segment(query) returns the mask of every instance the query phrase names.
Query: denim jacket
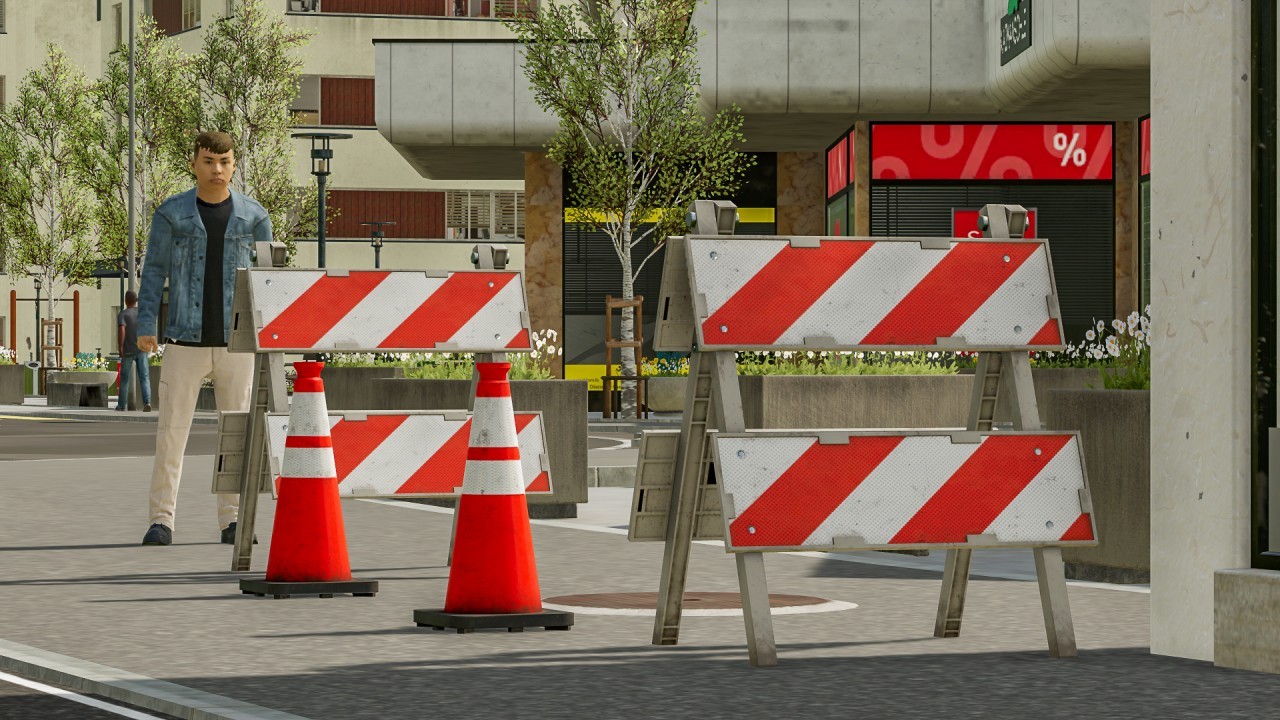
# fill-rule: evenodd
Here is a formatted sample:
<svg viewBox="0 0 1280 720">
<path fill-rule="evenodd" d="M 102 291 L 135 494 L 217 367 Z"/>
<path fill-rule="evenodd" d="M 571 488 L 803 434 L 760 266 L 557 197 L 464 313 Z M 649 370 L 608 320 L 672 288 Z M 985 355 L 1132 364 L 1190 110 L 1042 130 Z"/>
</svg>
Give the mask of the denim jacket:
<svg viewBox="0 0 1280 720">
<path fill-rule="evenodd" d="M 139 291 L 138 337 L 157 336 L 162 343 L 166 338 L 196 343 L 201 340 L 202 311 L 199 304 L 203 297 L 205 256 L 208 240 L 196 203 L 196 193 L 194 189 L 169 197 L 157 209 L 152 220 Z M 223 338 L 227 340 L 237 268 L 251 267 L 254 242 L 272 240 L 272 226 L 267 212 L 258 201 L 231 189 L 232 212 L 225 231 L 223 257 Z M 162 293 L 167 278 L 169 285 L 167 322 L 163 333 L 156 333 Z"/>
</svg>

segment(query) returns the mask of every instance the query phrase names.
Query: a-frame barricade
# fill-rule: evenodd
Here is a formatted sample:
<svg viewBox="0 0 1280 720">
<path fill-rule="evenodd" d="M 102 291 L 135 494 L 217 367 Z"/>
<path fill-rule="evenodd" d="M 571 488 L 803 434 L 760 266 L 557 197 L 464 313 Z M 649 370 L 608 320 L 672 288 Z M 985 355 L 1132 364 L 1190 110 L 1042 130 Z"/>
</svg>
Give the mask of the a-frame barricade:
<svg viewBox="0 0 1280 720">
<path fill-rule="evenodd" d="M 694 211 L 699 233 L 668 240 L 655 349 L 690 353 L 690 376 L 681 433 L 648 432 L 642 440 L 629 539 L 665 541 L 653 644 L 677 644 L 691 542 L 722 538 L 737 564 L 751 664 L 763 667 L 777 663 L 762 552 L 787 550 L 946 549 L 947 557 L 934 635 L 953 638 L 959 635 L 973 549 L 1003 547 L 1033 547 L 1050 653 L 1058 658 L 1077 654 L 1060 547 L 1098 543 L 1078 434 L 1042 431 L 1030 369 L 1028 352 L 1063 349 L 1063 332 L 1047 242 L 1021 238 L 1027 212 L 1019 206 L 988 205 L 982 210 L 986 239 L 909 239 L 727 236 L 722 218 L 732 205 L 700 201 Z M 970 351 L 979 354 L 968 421 L 964 431 L 848 430 L 746 431 L 735 361 L 736 350 L 821 351 Z M 1011 396 L 1013 431 L 994 430 L 997 400 L 1004 392 Z"/>
<path fill-rule="evenodd" d="M 213 492 L 239 492 L 240 504 L 232 571 L 249 571 L 259 493 L 271 491 L 273 472 L 268 430 L 269 416 L 288 412 L 284 354 L 344 352 L 396 353 L 409 352 L 471 352 L 481 361 L 502 361 L 507 353 L 531 351 L 531 334 L 522 272 L 494 269 L 505 264 L 505 247 L 479 245 L 477 265 L 488 269 L 456 271 L 360 270 L 297 269 L 266 266 L 237 270 L 229 351 L 256 353 L 250 411 L 239 418 L 223 414 Z M 349 497 L 395 497 L 395 493 L 368 492 L 343 495 Z M 412 496 L 457 497 L 455 493 L 408 493 Z"/>
</svg>

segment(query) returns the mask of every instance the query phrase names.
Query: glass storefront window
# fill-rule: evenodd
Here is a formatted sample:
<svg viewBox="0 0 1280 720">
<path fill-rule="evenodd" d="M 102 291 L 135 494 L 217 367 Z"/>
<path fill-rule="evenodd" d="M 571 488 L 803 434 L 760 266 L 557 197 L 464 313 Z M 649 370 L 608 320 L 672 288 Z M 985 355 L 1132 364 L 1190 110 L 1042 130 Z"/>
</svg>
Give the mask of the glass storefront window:
<svg viewBox="0 0 1280 720">
<path fill-rule="evenodd" d="M 827 207 L 826 234 L 832 236 L 851 236 L 850 227 L 850 192 L 844 192 L 835 198 L 828 201 Z"/>
</svg>

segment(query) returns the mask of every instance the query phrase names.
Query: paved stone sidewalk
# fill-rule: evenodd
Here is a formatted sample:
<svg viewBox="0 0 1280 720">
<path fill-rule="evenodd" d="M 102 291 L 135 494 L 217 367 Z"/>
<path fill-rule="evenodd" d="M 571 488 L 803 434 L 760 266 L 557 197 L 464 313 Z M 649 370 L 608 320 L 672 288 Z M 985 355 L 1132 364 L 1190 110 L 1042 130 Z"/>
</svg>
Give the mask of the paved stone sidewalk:
<svg viewBox="0 0 1280 720">
<path fill-rule="evenodd" d="M 13 462 L 0 467 L 5 522 L 0 527 L 0 638 L 306 718 L 591 718 L 1110 717 L 1215 718 L 1271 716 L 1280 704 L 1280 685 L 1271 677 L 1148 654 L 1148 595 L 1072 585 L 1070 595 L 1081 651 L 1077 660 L 1048 658 L 1035 582 L 974 579 L 961 639 L 931 638 L 939 581 L 937 572 L 807 557 L 769 556 L 767 562 L 771 591 L 814 595 L 859 604 L 853 611 L 776 617 L 780 667 L 756 670 L 748 666 L 741 618 L 689 617 L 678 648 L 650 646 L 651 618 L 579 615 L 573 631 L 458 635 L 413 627 L 411 610 L 441 605 L 448 576 L 443 560 L 451 517 L 435 510 L 359 501 L 344 505 L 352 562 L 358 576 L 382 581 L 379 597 L 272 600 L 239 595 L 228 547 L 217 543 L 213 498 L 208 493 L 211 457 L 188 458 L 173 548 L 141 547 L 150 459 Z M 543 595 L 656 590 L 661 544 L 632 544 L 619 534 L 586 530 L 581 523 L 534 524 Z M 692 554 L 690 590 L 736 591 L 733 561 L 719 548 L 698 544 Z M 265 567 L 273 503 L 265 497 L 254 569 Z"/>
</svg>

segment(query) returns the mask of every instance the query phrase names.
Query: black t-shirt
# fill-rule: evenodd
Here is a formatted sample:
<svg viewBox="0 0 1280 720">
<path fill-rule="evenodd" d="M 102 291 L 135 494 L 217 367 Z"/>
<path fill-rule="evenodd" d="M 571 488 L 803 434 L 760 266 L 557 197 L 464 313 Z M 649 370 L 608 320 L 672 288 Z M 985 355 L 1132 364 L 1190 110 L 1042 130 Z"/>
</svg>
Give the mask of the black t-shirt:
<svg viewBox="0 0 1280 720">
<path fill-rule="evenodd" d="M 123 344 L 120 349 L 122 355 L 127 357 L 135 355 L 139 352 L 137 341 L 138 307 L 129 307 L 119 313 L 117 325 L 125 327 L 125 334 Z"/>
<path fill-rule="evenodd" d="M 227 345 L 224 335 L 223 286 L 223 263 L 225 232 L 232 212 L 232 201 L 230 196 L 225 200 L 215 205 L 196 198 L 201 219 L 206 231 L 207 239 L 203 292 L 201 303 L 202 329 L 200 343 L 178 343 L 206 347 L 223 347 Z"/>
</svg>

